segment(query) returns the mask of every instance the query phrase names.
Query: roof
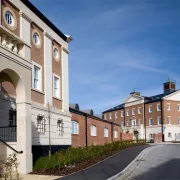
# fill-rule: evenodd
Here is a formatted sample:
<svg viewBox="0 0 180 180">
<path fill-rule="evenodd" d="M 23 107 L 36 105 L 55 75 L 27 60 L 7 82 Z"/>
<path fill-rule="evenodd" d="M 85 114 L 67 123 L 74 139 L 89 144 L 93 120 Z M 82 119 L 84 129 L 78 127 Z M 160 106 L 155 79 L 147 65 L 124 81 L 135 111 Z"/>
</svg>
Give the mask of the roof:
<svg viewBox="0 0 180 180">
<path fill-rule="evenodd" d="M 81 110 L 80 109 L 78 104 L 70 104 L 69 107 L 77 110 Z"/>
<path fill-rule="evenodd" d="M 94 115 L 94 113 L 92 109 L 88 109 L 86 110 L 81 110 L 81 111 L 91 115 Z"/>
<path fill-rule="evenodd" d="M 124 109 L 124 104 L 120 104 L 116 106 L 105 111 L 103 111 L 103 113 L 108 112 L 116 111 L 117 110 Z"/>
<path fill-rule="evenodd" d="M 159 101 L 164 97 L 173 93 L 179 90 L 170 90 L 172 91 L 168 91 L 164 93 L 148 97 L 146 96 L 142 96 L 140 97 L 144 97 L 145 100 L 147 100 L 146 104 L 154 102 Z M 124 104 L 119 104 L 121 105 L 118 105 L 114 107 L 107 110 L 103 111 L 103 113 L 111 112 L 114 111 L 124 109 Z"/>
<path fill-rule="evenodd" d="M 40 12 L 29 0 L 19 0 L 24 4 L 33 12 L 46 24 L 55 32 L 65 41 L 68 42 L 69 37 L 62 33 L 55 25 Z"/>
</svg>

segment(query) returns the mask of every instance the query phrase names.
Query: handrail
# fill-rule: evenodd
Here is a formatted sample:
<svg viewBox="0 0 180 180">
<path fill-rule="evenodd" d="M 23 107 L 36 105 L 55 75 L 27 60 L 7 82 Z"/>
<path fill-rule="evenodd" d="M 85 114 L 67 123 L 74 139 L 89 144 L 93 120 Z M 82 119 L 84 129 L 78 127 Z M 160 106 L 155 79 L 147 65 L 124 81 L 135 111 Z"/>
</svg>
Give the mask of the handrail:
<svg viewBox="0 0 180 180">
<path fill-rule="evenodd" d="M 7 146 L 12 150 L 18 154 L 22 154 L 24 152 L 22 151 L 18 151 L 16 150 L 4 141 L 1 139 L 0 140 L 1 142 Z"/>
</svg>

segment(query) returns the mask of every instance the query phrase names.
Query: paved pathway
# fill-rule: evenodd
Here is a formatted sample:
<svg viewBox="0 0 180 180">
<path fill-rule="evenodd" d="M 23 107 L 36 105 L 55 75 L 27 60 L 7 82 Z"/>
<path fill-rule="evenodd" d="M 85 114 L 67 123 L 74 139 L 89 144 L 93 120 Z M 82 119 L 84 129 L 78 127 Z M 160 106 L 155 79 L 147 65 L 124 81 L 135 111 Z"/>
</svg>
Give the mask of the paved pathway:
<svg viewBox="0 0 180 180">
<path fill-rule="evenodd" d="M 163 144 L 165 145 L 160 145 L 150 148 L 150 150 L 145 153 L 142 157 L 137 159 L 127 170 L 123 175 L 116 179 L 119 180 L 180 180 L 180 144 Z"/>
<path fill-rule="evenodd" d="M 119 153 L 119 154 L 112 157 L 92 167 L 74 174 L 60 178 L 58 179 L 61 180 L 105 180 L 115 175 L 121 171 L 133 160 L 134 160 L 139 153 L 146 148 L 150 146 L 147 145 L 143 145 L 145 146 L 140 146 L 126 149 Z M 57 178 L 56 180 L 58 180 Z"/>
</svg>

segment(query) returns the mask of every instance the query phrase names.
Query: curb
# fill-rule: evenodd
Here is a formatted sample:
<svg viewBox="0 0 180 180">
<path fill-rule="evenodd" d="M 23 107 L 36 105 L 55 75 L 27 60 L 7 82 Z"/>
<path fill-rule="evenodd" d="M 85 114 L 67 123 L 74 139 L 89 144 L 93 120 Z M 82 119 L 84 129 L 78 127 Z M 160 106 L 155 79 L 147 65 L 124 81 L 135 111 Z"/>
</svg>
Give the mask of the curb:
<svg viewBox="0 0 180 180">
<path fill-rule="evenodd" d="M 159 145 L 155 145 L 151 146 L 147 148 L 140 152 L 140 153 L 127 167 L 117 174 L 113 176 L 106 180 L 114 180 L 121 176 L 123 176 L 128 169 L 139 159 L 140 159 L 149 151 L 156 146 L 157 146 Z"/>
</svg>

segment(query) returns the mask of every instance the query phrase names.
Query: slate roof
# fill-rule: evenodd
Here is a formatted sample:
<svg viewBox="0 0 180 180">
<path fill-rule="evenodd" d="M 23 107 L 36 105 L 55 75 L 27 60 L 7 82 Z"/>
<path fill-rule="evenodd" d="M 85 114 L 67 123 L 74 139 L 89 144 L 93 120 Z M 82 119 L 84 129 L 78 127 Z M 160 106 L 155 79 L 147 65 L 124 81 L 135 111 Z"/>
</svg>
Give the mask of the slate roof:
<svg viewBox="0 0 180 180">
<path fill-rule="evenodd" d="M 170 90 L 172 91 L 168 91 L 164 93 L 148 97 L 146 96 L 140 96 L 142 97 L 146 98 L 144 99 L 147 100 L 146 104 L 158 101 L 162 99 L 164 97 L 177 91 L 179 90 Z M 104 111 L 103 112 L 103 113 L 110 112 L 118 110 L 124 109 L 124 104 L 120 104 L 112 108 L 108 109 Z"/>
</svg>

